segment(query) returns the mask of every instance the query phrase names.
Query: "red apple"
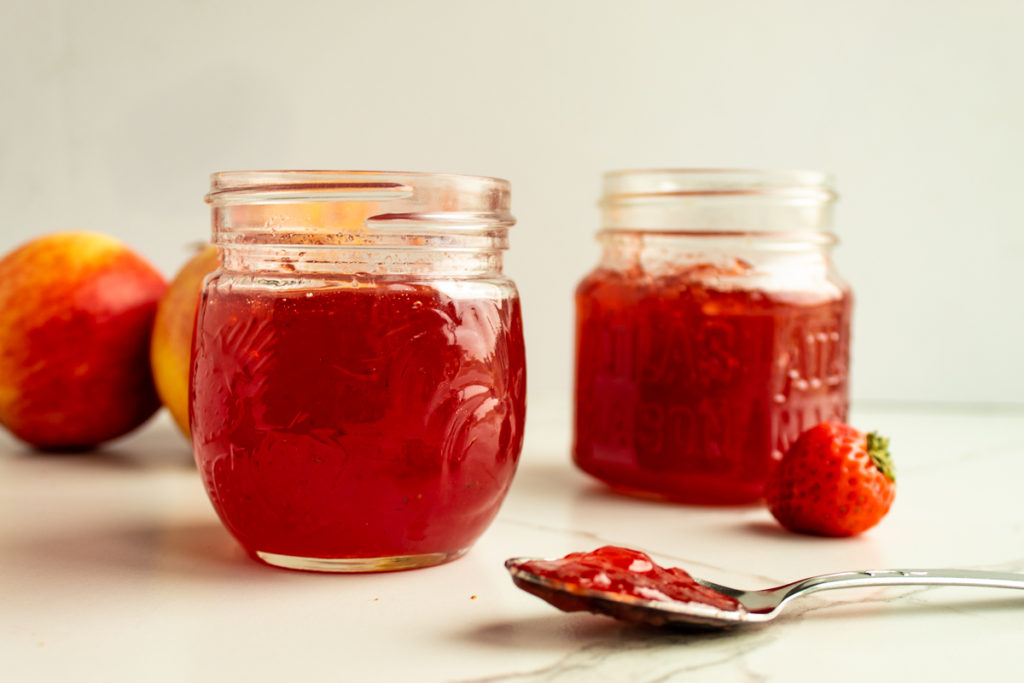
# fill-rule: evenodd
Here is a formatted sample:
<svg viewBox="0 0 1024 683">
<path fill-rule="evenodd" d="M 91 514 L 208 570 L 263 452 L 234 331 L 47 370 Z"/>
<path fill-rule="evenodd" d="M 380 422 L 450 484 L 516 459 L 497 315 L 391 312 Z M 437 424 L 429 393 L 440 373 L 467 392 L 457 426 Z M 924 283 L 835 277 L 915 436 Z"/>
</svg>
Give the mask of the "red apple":
<svg viewBox="0 0 1024 683">
<path fill-rule="evenodd" d="M 218 267 L 220 262 L 218 249 L 212 245 L 208 245 L 189 260 L 172 281 L 159 304 L 155 320 L 150 351 L 150 361 L 157 392 L 185 437 L 189 436 L 188 396 L 191 347 L 196 315 L 203 282 L 206 276 Z"/>
<path fill-rule="evenodd" d="M 163 277 L 149 263 L 113 237 L 91 232 L 63 232 L 34 239 L 0 259 L 0 422 L 18 438 L 38 448 L 49 450 L 84 450 L 124 434 L 141 425 L 159 406 L 148 363 L 149 340 L 157 304 L 167 285 Z"/>
</svg>

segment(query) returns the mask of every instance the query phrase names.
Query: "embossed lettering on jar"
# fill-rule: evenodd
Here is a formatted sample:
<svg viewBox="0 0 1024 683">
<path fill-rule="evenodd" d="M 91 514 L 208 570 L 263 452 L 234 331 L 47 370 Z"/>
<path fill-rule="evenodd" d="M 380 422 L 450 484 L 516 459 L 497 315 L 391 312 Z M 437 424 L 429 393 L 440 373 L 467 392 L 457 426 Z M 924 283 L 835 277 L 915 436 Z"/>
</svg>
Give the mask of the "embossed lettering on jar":
<svg viewBox="0 0 1024 683">
<path fill-rule="evenodd" d="M 520 307 L 515 285 L 500 272 L 511 217 L 507 182 L 495 179 L 421 174 L 352 172 L 216 173 L 208 200 L 214 208 L 214 239 L 223 251 L 223 267 L 206 283 L 197 320 L 191 388 L 191 424 L 197 464 L 212 503 L 227 528 L 256 559 L 282 567 L 327 571 L 376 571 L 433 565 L 461 556 L 492 521 L 510 486 L 521 449 L 525 408 L 525 364 Z"/>
<path fill-rule="evenodd" d="M 851 292 L 832 267 L 831 204 L 835 196 L 825 175 L 809 172 L 709 171 L 622 171 L 606 175 L 602 229 L 598 236 L 603 248 L 601 262 L 577 287 L 576 405 L 574 458 L 579 468 L 624 491 L 695 503 L 740 503 L 758 500 L 777 460 L 803 429 L 825 420 L 847 419 Z"/>
</svg>

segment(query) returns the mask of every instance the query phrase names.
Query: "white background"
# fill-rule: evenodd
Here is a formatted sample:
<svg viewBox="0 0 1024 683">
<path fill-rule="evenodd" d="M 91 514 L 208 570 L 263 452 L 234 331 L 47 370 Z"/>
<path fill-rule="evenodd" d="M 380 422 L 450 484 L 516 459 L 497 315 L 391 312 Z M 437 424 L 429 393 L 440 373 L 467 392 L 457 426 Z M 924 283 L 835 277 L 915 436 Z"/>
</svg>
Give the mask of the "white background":
<svg viewBox="0 0 1024 683">
<path fill-rule="evenodd" d="M 210 171 L 264 168 L 333 168 L 435 171 L 494 175 L 511 179 L 516 216 L 507 268 L 524 294 L 532 396 L 562 396 L 568 412 L 572 357 L 572 288 L 597 259 L 595 205 L 602 171 L 617 168 L 673 166 L 801 167 L 829 170 L 839 179 L 837 264 L 856 291 L 853 394 L 856 401 L 923 401 L 1024 404 L 1024 317 L 1017 264 L 1024 259 L 1021 208 L 1024 148 L 1024 1 L 710 1 L 465 1 L 283 2 L 0 0 L 0 252 L 46 231 L 96 229 L 120 236 L 171 276 L 209 229 L 203 197 Z"/>
</svg>

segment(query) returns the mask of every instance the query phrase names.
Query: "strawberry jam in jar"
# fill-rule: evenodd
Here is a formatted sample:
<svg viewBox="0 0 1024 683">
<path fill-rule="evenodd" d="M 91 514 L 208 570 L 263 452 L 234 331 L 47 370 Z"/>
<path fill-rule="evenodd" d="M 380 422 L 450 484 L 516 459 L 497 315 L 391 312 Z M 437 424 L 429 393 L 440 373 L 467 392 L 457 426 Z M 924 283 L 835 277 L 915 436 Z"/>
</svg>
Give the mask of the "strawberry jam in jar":
<svg viewBox="0 0 1024 683">
<path fill-rule="evenodd" d="M 846 421 L 852 293 L 832 268 L 831 206 L 835 196 L 828 177 L 816 172 L 717 170 L 650 170 L 607 173 L 602 203 L 601 261 L 576 289 L 576 383 L 574 460 L 579 468 L 621 491 L 687 503 L 737 504 L 758 501 L 779 458 L 804 429 L 826 420 Z"/>
<path fill-rule="evenodd" d="M 492 522 L 511 484 L 522 444 L 525 409 L 525 359 L 519 298 L 514 283 L 501 273 L 510 225 L 508 182 L 492 178 L 408 173 L 283 171 L 215 173 L 207 200 L 213 208 L 213 239 L 222 252 L 222 267 L 205 282 L 196 322 L 190 390 L 191 431 L 196 462 L 210 500 L 226 527 L 256 560 L 291 569 L 343 572 L 383 571 L 435 565 L 461 556 Z"/>
</svg>

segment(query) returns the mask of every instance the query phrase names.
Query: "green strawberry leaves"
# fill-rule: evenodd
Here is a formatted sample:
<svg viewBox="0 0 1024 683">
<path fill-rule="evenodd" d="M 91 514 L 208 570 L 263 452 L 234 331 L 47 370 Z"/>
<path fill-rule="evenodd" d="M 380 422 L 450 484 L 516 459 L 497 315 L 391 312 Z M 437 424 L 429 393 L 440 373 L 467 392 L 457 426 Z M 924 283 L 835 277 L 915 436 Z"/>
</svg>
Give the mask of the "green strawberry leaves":
<svg viewBox="0 0 1024 683">
<path fill-rule="evenodd" d="M 874 431 L 867 434 L 867 452 L 872 461 L 882 474 L 886 476 L 889 480 L 895 482 L 895 472 L 892 460 L 889 451 L 889 439 L 880 435 Z"/>
</svg>

